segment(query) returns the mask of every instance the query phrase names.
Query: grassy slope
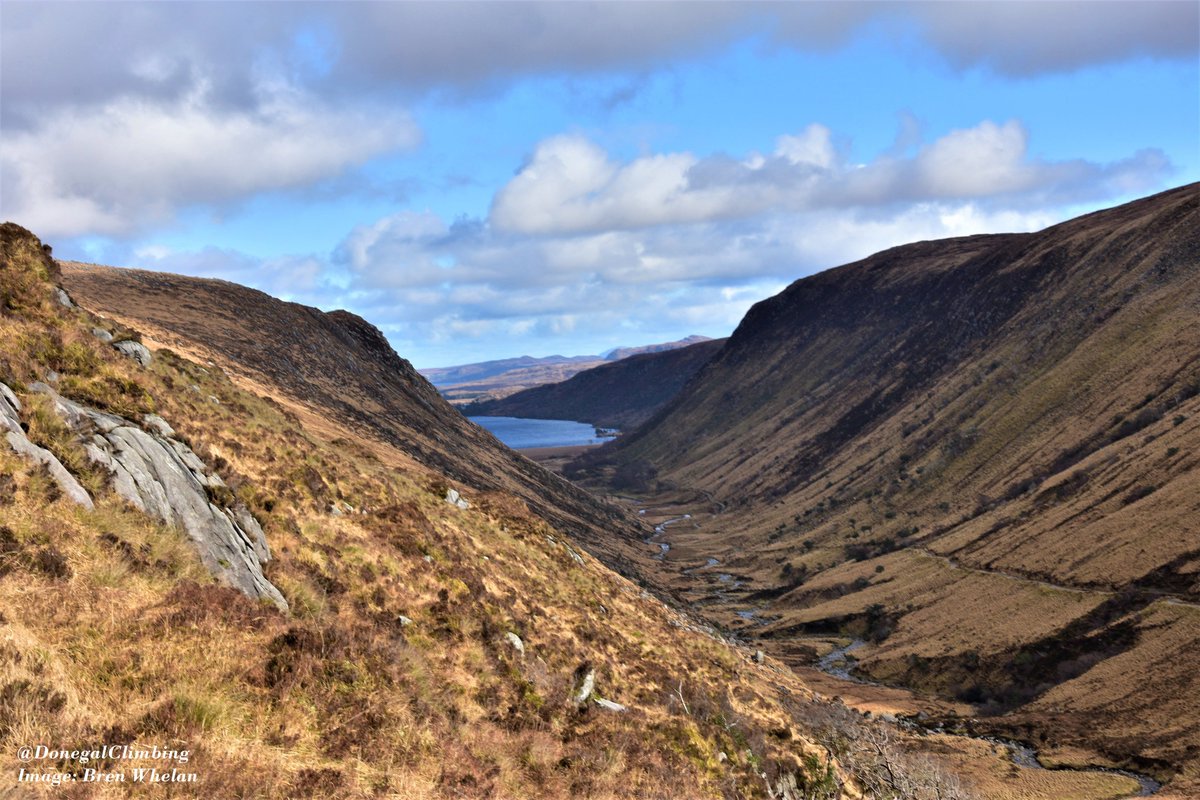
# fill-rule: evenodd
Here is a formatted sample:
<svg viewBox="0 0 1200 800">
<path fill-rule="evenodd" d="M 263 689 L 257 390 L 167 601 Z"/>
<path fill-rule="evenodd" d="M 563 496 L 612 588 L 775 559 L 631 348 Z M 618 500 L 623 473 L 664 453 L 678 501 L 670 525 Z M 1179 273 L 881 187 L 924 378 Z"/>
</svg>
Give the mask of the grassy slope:
<svg viewBox="0 0 1200 800">
<path fill-rule="evenodd" d="M 589 556 L 574 557 L 565 537 L 509 491 L 464 488 L 473 506 L 464 512 L 443 501 L 449 478 L 394 446 L 344 424 L 332 413 L 310 426 L 278 386 L 279 401 L 246 391 L 221 368 L 157 348 L 151 368 L 142 369 L 90 335 L 94 324 L 131 336 L 127 327 L 55 304 L 49 263 L 35 239 L 13 225 L 3 230 L 0 377 L 35 405 L 23 387 L 54 369 L 63 393 L 128 415 L 153 410 L 169 421 L 261 519 L 274 555 L 267 576 L 288 596 L 291 618 L 212 583 L 181 535 L 128 508 L 92 474 L 97 510 L 84 511 L 62 499 L 45 475 L 11 454 L 0 455 L 0 775 L 15 777 L 18 743 L 73 747 L 128 743 L 188 748 L 201 786 L 22 788 L 23 796 L 121 796 L 140 793 L 180 797 L 759 797 L 782 768 L 823 776 L 827 751 L 813 743 L 810 693 L 786 670 L 750 662 L 745 652 L 710 636 Z M 568 701 L 578 669 L 594 667 L 598 694 L 630 706 L 627 714 L 577 708 Z M 63 430 L 38 433 L 31 419 L 31 433 L 71 462 L 79 447 Z M 505 638 L 509 631 L 523 638 L 523 658 Z M 35 764 L 40 770 L 71 769 L 61 762 Z"/>
<path fill-rule="evenodd" d="M 357 316 L 339 310 L 328 314 L 311 307 L 282 302 L 263 293 L 227 282 L 66 262 L 63 266 L 65 287 L 84 305 L 138 328 L 152 341 L 218 364 L 244 386 L 277 397 L 310 424 L 331 426 L 343 435 L 358 435 L 438 471 L 455 484 L 514 493 L 554 525 L 607 554 L 610 565 L 621 565 L 638 536 L 636 521 L 501 445 L 490 433 L 466 421 L 437 391 L 391 348 L 377 329 Z"/>
<path fill-rule="evenodd" d="M 873 674 L 950 695 L 964 693 L 999 710 L 1018 707 L 1006 720 L 1056 731 L 1059 747 L 1082 745 L 1194 783 L 1200 770 L 1200 677 L 1181 652 L 1200 648 L 1195 606 L 1167 604 L 1161 592 L 1193 604 L 1200 600 L 1200 542 L 1196 538 L 1200 491 L 1200 189 L 1193 185 L 1028 235 L 986 236 L 909 245 L 803 280 L 751 310 L 728 344 L 677 400 L 616 452 L 619 460 L 649 459 L 671 485 L 708 491 L 727 508 L 695 536 L 711 554 L 770 595 L 742 596 L 778 616 L 774 634 L 820 629 L 860 630 L 873 603 L 886 606 L 888 639 L 860 654 Z M 1035 580 L 1081 590 L 1061 592 Z"/>
</svg>

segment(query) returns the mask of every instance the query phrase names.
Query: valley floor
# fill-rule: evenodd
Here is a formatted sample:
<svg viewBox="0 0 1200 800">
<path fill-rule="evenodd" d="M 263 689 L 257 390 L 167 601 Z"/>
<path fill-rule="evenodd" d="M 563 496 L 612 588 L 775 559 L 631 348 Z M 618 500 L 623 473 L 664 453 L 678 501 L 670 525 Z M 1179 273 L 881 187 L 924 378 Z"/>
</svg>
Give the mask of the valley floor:
<svg viewBox="0 0 1200 800">
<path fill-rule="evenodd" d="M 1191 798 L 1189 786 L 1161 788 L 1151 777 L 1114 770 L 1118 765 L 1097 751 L 1075 746 L 1047 745 L 1056 721 L 1053 711 L 1022 715 L 1020 733 L 1040 747 L 1015 746 L 1014 725 L 1002 715 L 994 718 L 982 707 L 929 692 L 917 692 L 898 683 L 864 680 L 854 673 L 857 662 L 853 656 L 830 663 L 851 640 L 838 631 L 817 634 L 804 632 L 805 623 L 820 620 L 809 608 L 772 603 L 772 581 L 728 542 L 726 506 L 708 496 L 685 492 L 615 498 L 641 514 L 648 532 L 642 569 L 660 579 L 678 598 L 717 627 L 787 663 L 816 693 L 837 698 L 865 715 L 914 720 L 911 743 L 972 784 L 980 796 L 1000 800 L 1045 798 L 1049 800 L 1122 798 L 1154 794 L 1161 798 Z M 897 555 L 924 566 L 915 579 L 929 582 L 930 569 L 947 581 L 969 579 L 993 582 L 989 593 L 996 598 L 1031 592 L 1094 607 L 1110 597 L 1108 593 L 965 566 L 933 551 L 916 549 Z M 1152 605 L 1154 613 L 1200 618 L 1200 607 L 1166 594 Z M 884 649 L 879 643 L 857 652 L 863 656 Z M 891 572 L 918 572 L 910 568 L 891 566 Z"/>
</svg>

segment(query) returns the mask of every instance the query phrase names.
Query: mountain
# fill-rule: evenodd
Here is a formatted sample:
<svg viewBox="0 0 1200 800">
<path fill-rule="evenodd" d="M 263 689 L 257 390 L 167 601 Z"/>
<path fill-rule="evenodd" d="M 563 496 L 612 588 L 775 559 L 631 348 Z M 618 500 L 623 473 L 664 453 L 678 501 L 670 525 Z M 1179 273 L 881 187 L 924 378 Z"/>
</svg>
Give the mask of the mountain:
<svg viewBox="0 0 1200 800">
<path fill-rule="evenodd" d="M 177 796 L 276 798 L 458 797 L 620 798 L 833 796 L 903 780 L 918 798 L 965 798 L 937 754 L 913 755 L 925 743 L 817 698 L 789 671 L 657 599 L 592 556 L 620 566 L 625 518 L 521 458 L 468 424 L 359 317 L 285 303 L 229 283 L 58 262 L 33 234 L 8 222 L 0 227 L 0 604 L 0 765 L 20 796 L 50 796 L 69 780 L 83 797 L 102 776 L 123 776 L 122 796 L 161 796 L 165 780 Z M 604 528 L 606 550 L 584 549 Z"/>
<path fill-rule="evenodd" d="M 450 367 L 425 369 L 420 371 L 448 400 L 457 405 L 478 401 L 494 400 L 537 386 L 564 381 L 581 371 L 612 361 L 645 352 L 659 352 L 687 346 L 706 338 L 693 335 L 679 341 L 635 347 L 616 348 L 603 355 L 563 357 L 558 355 L 540 358 L 526 356 Z"/>
<path fill-rule="evenodd" d="M 378 329 L 345 310 L 326 313 L 302 305 L 282 302 L 255 290 L 225 282 L 158 273 L 61 262 L 64 286 L 79 302 L 142 332 L 148 340 L 216 363 L 249 388 L 276 395 L 292 411 L 321 425 L 332 425 L 385 443 L 412 461 L 434 468 L 452 480 L 484 490 L 509 490 L 558 527 L 584 541 L 597 541 L 601 530 L 608 548 L 618 551 L 607 531 L 624 529 L 626 538 L 637 538 L 629 521 L 582 490 L 545 472 L 499 443 L 492 435 L 470 423 L 444 401 L 437 391 L 392 349 Z"/>
<path fill-rule="evenodd" d="M 497 400 L 477 401 L 462 407 L 463 414 L 470 416 L 507 416 L 527 418 L 576 420 L 608 428 L 630 430 L 643 422 L 672 398 L 684 385 L 724 344 L 725 339 L 705 340 L 680 348 L 627 355 L 618 360 L 582 371 L 565 381 L 534 387 Z"/>
<path fill-rule="evenodd" d="M 526 356 L 448 367 L 423 369 L 420 373 L 435 386 L 441 387 L 481 381 L 498 377 L 510 372 L 545 367 L 557 367 L 581 364 L 591 364 L 601 359 L 595 356 L 581 356 L 567 357 L 555 355 L 539 358 Z"/>
<path fill-rule="evenodd" d="M 651 353 L 659 353 L 689 346 L 703 342 L 711 341 L 710 337 L 698 335 L 690 335 L 682 339 L 672 342 L 641 346 L 615 348 L 604 353 L 603 358 L 607 361 L 616 361 L 637 355 Z"/>
<path fill-rule="evenodd" d="M 714 619 L 737 626 L 734 610 L 750 608 L 763 625 L 744 629 L 799 666 L 812 661 L 812 637 L 839 633 L 867 640 L 855 654 L 861 674 L 920 692 L 972 703 L 992 730 L 1038 743 L 1040 752 L 1062 764 L 1089 758 L 1153 771 L 1186 794 L 1200 788 L 1200 524 L 1200 185 L 1193 184 L 1028 234 L 974 236 L 905 245 L 801 280 L 752 308 L 729 340 L 675 399 L 642 428 L 576 463 L 598 477 L 636 464 L 675 494 L 693 493 L 694 526 L 669 535 L 676 586 Z M 738 588 L 695 569 L 707 556 L 738 578 Z"/>
</svg>

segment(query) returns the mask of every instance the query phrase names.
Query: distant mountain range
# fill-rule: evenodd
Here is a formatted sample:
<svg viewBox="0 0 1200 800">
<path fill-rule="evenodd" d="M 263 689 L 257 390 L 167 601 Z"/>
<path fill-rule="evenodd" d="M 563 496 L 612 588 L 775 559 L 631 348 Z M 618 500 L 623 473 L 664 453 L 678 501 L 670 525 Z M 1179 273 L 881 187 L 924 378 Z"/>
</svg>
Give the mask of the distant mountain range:
<svg viewBox="0 0 1200 800">
<path fill-rule="evenodd" d="M 420 373 L 454 404 L 459 405 L 475 401 L 495 400 L 535 386 L 564 381 L 583 370 L 639 354 L 667 351 L 706 341 L 708 337 L 693 335 L 677 341 L 640 346 L 616 348 L 600 355 L 531 357 L 527 356 L 447 367 L 422 369 Z"/>
</svg>

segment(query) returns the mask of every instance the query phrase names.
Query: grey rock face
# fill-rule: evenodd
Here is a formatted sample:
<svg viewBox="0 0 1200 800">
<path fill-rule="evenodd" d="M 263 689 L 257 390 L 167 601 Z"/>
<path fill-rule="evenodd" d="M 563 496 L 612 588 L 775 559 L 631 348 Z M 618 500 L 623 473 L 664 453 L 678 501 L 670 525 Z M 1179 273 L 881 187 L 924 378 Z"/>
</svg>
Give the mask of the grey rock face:
<svg viewBox="0 0 1200 800">
<path fill-rule="evenodd" d="M 0 423 L 6 430 L 23 433 L 20 423 L 19 413 L 21 409 L 21 402 L 6 384 L 0 383 Z"/>
<path fill-rule="evenodd" d="M 452 488 L 447 490 L 445 501 L 450 504 L 462 510 L 467 510 L 470 506 L 469 502 L 462 498 L 459 492 Z"/>
<path fill-rule="evenodd" d="M 27 437 L 9 430 L 4 436 L 14 451 L 45 465 L 60 488 L 72 501 L 90 510 L 94 508 L 93 501 L 86 491 L 62 464 L 53 453 L 32 443 Z"/>
<path fill-rule="evenodd" d="M 152 355 L 149 349 L 141 343 L 130 340 L 125 340 L 114 343 L 113 347 L 126 356 L 137 361 L 144 367 L 148 367 L 152 361 Z"/>
<path fill-rule="evenodd" d="M 512 632 L 507 632 L 505 636 L 508 641 L 517 652 L 519 655 L 524 656 L 525 650 L 522 639 L 516 634 Z"/>
<path fill-rule="evenodd" d="M 78 504 L 89 509 L 94 508 L 93 501 L 81 484 L 75 479 L 54 454 L 30 441 L 21 426 L 19 413 L 21 409 L 20 401 L 7 385 L 0 383 L 0 425 L 5 431 L 5 439 L 14 452 L 31 459 L 46 466 L 51 476 L 66 496 Z"/>
<path fill-rule="evenodd" d="M 627 707 L 621 704 L 602 698 L 595 698 L 594 701 L 598 706 L 607 710 L 615 712 L 623 712 L 627 710 Z"/>
<path fill-rule="evenodd" d="M 146 414 L 143 418 L 143 425 L 149 431 L 162 437 L 169 438 L 175 437 L 175 431 L 167 422 L 157 415 L 153 414 Z"/>
<path fill-rule="evenodd" d="M 164 522 L 183 529 L 197 549 L 204 564 L 217 579 L 253 598 L 265 598 L 286 612 L 287 604 L 280 592 L 263 576 L 262 567 L 271 557 L 261 526 L 242 504 L 225 509 L 211 502 L 207 490 L 226 485 L 187 445 L 164 434 L 175 432 L 160 418 L 149 415 L 145 421 L 149 431 L 128 420 L 77 404 L 58 395 L 45 384 L 34 384 L 29 388 L 49 395 L 59 416 L 83 438 L 87 457 L 111 472 L 113 490 L 132 505 Z M 92 500 L 79 488 L 89 507 Z"/>
<path fill-rule="evenodd" d="M 581 705 L 586 702 L 593 692 L 595 687 L 595 673 L 593 669 L 587 669 L 579 680 L 576 690 L 573 695 L 573 700 L 576 705 Z"/>
<path fill-rule="evenodd" d="M 92 327 L 92 334 L 102 342 L 107 343 L 112 343 L 114 336 L 108 331 L 99 327 Z"/>
<path fill-rule="evenodd" d="M 73 308 L 76 306 L 67 292 L 60 288 L 56 288 L 56 298 L 61 305 L 67 308 Z"/>
</svg>

